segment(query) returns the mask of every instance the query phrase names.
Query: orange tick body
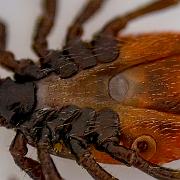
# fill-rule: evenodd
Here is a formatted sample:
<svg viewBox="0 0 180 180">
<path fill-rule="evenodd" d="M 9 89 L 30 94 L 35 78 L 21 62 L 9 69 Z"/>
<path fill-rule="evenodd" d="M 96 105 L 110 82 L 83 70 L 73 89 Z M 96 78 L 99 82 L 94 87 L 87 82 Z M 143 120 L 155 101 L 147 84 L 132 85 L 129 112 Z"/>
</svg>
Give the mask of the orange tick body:
<svg viewBox="0 0 180 180">
<path fill-rule="evenodd" d="M 101 65 L 92 69 L 81 72 L 70 79 L 63 80 L 54 75 L 52 75 L 40 81 L 40 87 L 38 91 L 39 96 L 45 96 L 48 98 L 39 98 L 39 106 L 44 105 L 48 107 L 62 107 L 71 103 L 80 106 L 81 108 L 89 106 L 98 110 L 104 108 L 110 107 L 120 115 L 120 125 L 123 137 L 121 143 L 130 149 L 135 141 L 139 138 L 139 143 L 143 141 L 148 141 L 148 148 L 141 152 L 142 156 L 152 162 L 160 164 L 169 162 L 180 158 L 180 98 L 180 56 L 178 55 L 180 51 L 180 34 L 166 33 L 155 33 L 153 34 L 146 34 L 138 36 L 126 37 L 118 37 L 120 55 L 113 63 L 109 64 Z M 92 148 L 94 155 L 98 161 L 106 163 L 113 163 L 116 162 L 104 154 L 96 151 Z M 151 138 L 146 139 L 147 136 Z"/>
</svg>

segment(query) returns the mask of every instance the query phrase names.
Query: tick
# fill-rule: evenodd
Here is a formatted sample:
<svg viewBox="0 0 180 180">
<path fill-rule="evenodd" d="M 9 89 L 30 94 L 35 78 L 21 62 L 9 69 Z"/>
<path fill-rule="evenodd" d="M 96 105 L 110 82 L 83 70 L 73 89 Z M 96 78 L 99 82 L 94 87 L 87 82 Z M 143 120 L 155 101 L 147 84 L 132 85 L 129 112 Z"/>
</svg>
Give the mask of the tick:
<svg viewBox="0 0 180 180">
<path fill-rule="evenodd" d="M 136 36 L 118 36 L 119 32 L 126 27 L 131 20 L 152 12 L 177 4 L 178 0 L 159 0 L 110 21 L 88 42 L 82 40 L 84 23 L 101 8 L 105 0 L 90 0 L 78 15 L 68 30 L 63 50 L 52 50 L 48 48 L 47 37 L 54 23 L 57 0 L 44 0 L 42 16 L 38 22 L 33 40 L 33 50 L 39 58 L 39 62 L 35 63 L 30 59 L 24 59 L 18 62 L 13 54 L 6 49 L 6 27 L 2 21 L 0 25 L 0 64 L 14 73 L 14 79 L 9 78 L 1 79 L 0 84 L 0 125 L 16 131 L 16 135 L 10 147 L 10 151 L 16 164 L 33 179 L 62 179 L 50 156 L 52 154 L 62 157 L 75 159 L 79 165 L 85 168 L 94 179 L 116 179 L 99 165 L 98 162 L 109 163 L 122 163 L 128 166 L 133 166 L 158 179 L 180 179 L 180 171 L 161 167 L 160 164 L 179 159 L 180 155 L 180 74 L 180 37 L 179 33 L 161 33 L 143 34 Z M 27 144 L 36 147 L 39 161 L 26 157 L 27 149 Z"/>
</svg>

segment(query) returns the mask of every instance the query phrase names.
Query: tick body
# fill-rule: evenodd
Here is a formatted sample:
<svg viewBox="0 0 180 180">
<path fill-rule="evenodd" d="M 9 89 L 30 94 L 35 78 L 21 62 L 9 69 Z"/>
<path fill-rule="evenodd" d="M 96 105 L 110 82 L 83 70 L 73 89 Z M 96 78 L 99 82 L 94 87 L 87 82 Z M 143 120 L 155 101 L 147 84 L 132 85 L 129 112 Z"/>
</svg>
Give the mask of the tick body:
<svg viewBox="0 0 180 180">
<path fill-rule="evenodd" d="M 144 8 L 107 23 L 91 42 L 81 42 L 82 24 L 102 5 L 103 1 L 90 1 L 85 10 L 81 12 L 68 32 L 65 45 L 62 51 L 56 51 L 48 50 L 47 42 L 45 38 L 49 32 L 54 14 L 55 1 L 45 1 L 44 12 L 48 16 L 43 16 L 37 27 L 33 46 L 36 53 L 40 58 L 40 65 L 27 60 L 17 63 L 11 54 L 5 50 L 3 42 L 1 46 L 1 64 L 14 71 L 16 82 L 9 79 L 2 79 L 1 86 L 1 124 L 9 128 L 14 128 L 17 134 L 10 148 L 11 153 L 16 163 L 34 179 L 62 179 L 51 159 L 49 152 L 58 156 L 74 159 L 88 171 L 94 179 L 114 179 L 114 177 L 101 168 L 96 161 L 106 163 L 123 163 L 129 166 L 134 166 L 154 177 L 162 179 L 180 179 L 179 170 L 162 169 L 157 165 L 179 159 L 180 122 L 179 115 L 179 71 L 180 63 L 179 52 L 180 48 L 179 43 L 180 35 L 176 33 L 156 33 L 133 36 L 117 36 L 117 32 L 123 28 L 131 20 L 148 12 L 164 8 L 176 3 L 176 1 L 159 1 Z M 26 143 L 35 146 L 38 150 L 39 163 L 26 158 Z M 163 44 L 168 44 L 168 48 L 164 48 Z"/>
</svg>

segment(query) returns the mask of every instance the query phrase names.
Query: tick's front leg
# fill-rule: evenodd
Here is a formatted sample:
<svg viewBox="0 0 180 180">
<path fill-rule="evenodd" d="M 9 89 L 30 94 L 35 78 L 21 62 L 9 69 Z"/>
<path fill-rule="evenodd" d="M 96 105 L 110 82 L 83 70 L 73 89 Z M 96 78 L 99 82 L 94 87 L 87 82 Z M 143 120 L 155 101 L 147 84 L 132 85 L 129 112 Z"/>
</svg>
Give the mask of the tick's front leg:
<svg viewBox="0 0 180 180">
<path fill-rule="evenodd" d="M 10 151 L 12 156 L 13 156 L 15 163 L 31 177 L 32 179 L 37 180 L 45 180 L 45 178 L 42 171 L 40 163 L 30 158 L 25 157 L 25 154 L 26 156 L 28 150 L 27 147 L 27 141 L 24 136 L 21 132 L 17 132 L 17 133 L 10 147 Z"/>
</svg>

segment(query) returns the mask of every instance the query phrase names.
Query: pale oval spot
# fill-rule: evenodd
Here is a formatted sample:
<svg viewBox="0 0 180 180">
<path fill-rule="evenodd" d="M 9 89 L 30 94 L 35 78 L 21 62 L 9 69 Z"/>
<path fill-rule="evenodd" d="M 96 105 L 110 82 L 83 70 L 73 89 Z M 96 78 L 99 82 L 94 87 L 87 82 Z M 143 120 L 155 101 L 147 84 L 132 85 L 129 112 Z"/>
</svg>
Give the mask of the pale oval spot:
<svg viewBox="0 0 180 180">
<path fill-rule="evenodd" d="M 119 74 L 115 76 L 109 81 L 109 93 L 111 97 L 115 100 L 119 102 L 121 102 L 125 99 L 129 89 L 129 85 L 128 82 L 124 76 L 120 74 Z"/>
</svg>

